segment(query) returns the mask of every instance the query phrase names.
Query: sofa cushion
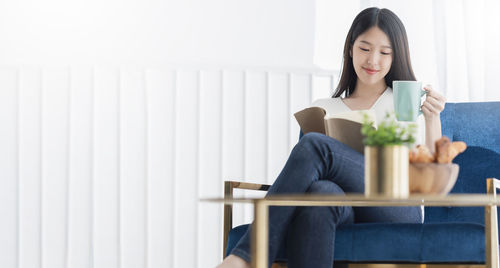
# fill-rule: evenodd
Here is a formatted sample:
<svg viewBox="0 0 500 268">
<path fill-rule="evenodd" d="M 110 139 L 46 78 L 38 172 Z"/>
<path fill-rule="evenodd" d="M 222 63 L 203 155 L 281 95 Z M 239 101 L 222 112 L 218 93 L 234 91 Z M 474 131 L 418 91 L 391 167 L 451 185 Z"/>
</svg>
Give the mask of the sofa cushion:
<svg viewBox="0 0 500 268">
<path fill-rule="evenodd" d="M 453 162 L 460 166 L 459 175 L 456 183 L 451 192 L 452 193 L 486 193 L 486 178 L 495 178 L 500 179 L 500 154 L 484 148 L 472 146 L 467 148 L 466 151 L 456 157 Z M 484 224 L 484 208 L 480 207 L 425 207 L 425 223 L 436 222 L 474 222 Z"/>
<path fill-rule="evenodd" d="M 484 225 L 473 223 L 466 223 L 462 222 L 454 223 L 447 223 L 410 224 L 396 223 L 366 223 L 340 226 L 337 230 L 335 244 L 335 261 L 362 262 L 375 262 L 379 261 L 390 262 L 431 263 L 484 263 L 485 259 Z M 227 252 L 230 252 L 247 229 L 249 225 L 242 225 L 231 230 L 228 242 Z M 279 250 L 277 261 L 286 261 L 286 250 L 283 245 Z"/>
<path fill-rule="evenodd" d="M 433 263 L 443 262 L 450 263 L 483 263 L 485 255 L 484 225 L 472 223 L 437 223 L 427 224 L 368 223 L 364 224 L 346 225 L 338 230 L 335 245 L 335 261 L 364 262 L 389 261 L 400 262 Z"/>
<path fill-rule="evenodd" d="M 500 102 L 477 102 L 473 103 L 446 103 L 445 108 L 441 114 L 442 133 L 453 141 L 463 141 L 467 143 L 468 147 L 466 151 L 458 156 L 453 162 L 459 164 L 460 168 L 458 179 L 451 193 L 486 193 L 486 178 L 500 178 L 500 124 L 497 122 L 500 117 Z M 425 207 L 425 222 L 459 221 L 484 223 L 484 208 L 432 207 Z"/>
<path fill-rule="evenodd" d="M 464 141 L 470 146 L 474 146 L 487 148 L 500 154 L 500 126 L 499 122 L 500 114 L 500 102 L 469 102 L 467 103 L 446 103 L 445 108 L 441 114 L 442 133 L 447 136 L 453 141 Z"/>
</svg>

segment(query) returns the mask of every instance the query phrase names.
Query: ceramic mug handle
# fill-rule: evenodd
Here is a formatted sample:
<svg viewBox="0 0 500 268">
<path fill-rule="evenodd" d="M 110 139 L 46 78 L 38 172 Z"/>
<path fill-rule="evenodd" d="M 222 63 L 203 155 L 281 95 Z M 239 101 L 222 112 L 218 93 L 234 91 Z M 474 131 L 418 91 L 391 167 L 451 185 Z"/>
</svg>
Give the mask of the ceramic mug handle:
<svg viewBox="0 0 500 268">
<path fill-rule="evenodd" d="M 425 95 L 427 95 L 427 91 L 422 89 L 421 88 L 420 97 L 421 97 Z M 423 112 L 420 106 L 419 111 L 419 116 L 423 114 Z"/>
</svg>

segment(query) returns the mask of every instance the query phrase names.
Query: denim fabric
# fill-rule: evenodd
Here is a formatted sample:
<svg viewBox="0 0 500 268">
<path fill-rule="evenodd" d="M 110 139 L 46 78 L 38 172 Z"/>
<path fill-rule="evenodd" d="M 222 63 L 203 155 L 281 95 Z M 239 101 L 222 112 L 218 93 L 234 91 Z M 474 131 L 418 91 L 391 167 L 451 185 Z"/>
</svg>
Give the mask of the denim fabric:
<svg viewBox="0 0 500 268">
<path fill-rule="evenodd" d="M 356 222 L 396 222 L 421 223 L 421 207 L 411 207 L 321 208 L 305 207 L 301 208 L 291 207 L 269 207 L 269 266 L 275 259 L 281 245 L 286 244 L 288 257 L 288 267 L 332 267 L 335 232 L 338 225 Z M 338 141 L 319 133 L 308 133 L 302 137 L 292 151 L 283 169 L 267 193 L 269 195 L 303 193 L 307 192 L 336 194 L 364 192 L 364 156 Z M 250 262 L 250 227 L 237 244 L 231 253 Z"/>
<path fill-rule="evenodd" d="M 335 236 L 336 225 L 345 224 L 351 224 L 355 221 L 352 207 L 297 207 L 293 218 L 288 228 L 288 232 L 286 238 L 286 253 L 288 261 L 288 267 L 323 267 L 318 264 L 327 264 L 331 267 L 333 260 L 333 254 L 324 254 L 324 252 L 334 252 Z M 343 190 L 336 184 L 328 180 L 319 180 L 312 183 L 307 192 L 319 194 L 344 194 Z M 304 235 L 304 230 L 308 230 L 306 235 Z"/>
</svg>

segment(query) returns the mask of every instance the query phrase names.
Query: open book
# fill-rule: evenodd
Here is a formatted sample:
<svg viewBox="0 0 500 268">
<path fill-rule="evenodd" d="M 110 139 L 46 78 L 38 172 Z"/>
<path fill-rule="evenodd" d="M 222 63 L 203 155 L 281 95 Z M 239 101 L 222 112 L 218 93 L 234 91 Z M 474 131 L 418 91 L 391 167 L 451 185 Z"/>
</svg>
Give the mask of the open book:
<svg viewBox="0 0 500 268">
<path fill-rule="evenodd" d="M 361 133 L 361 129 L 363 120 L 363 114 L 368 114 L 369 120 L 373 121 L 376 128 L 376 116 L 373 110 L 354 111 L 330 115 L 321 107 L 309 107 L 294 114 L 294 115 L 300 126 L 303 133 L 316 132 L 321 133 L 336 139 L 363 154 L 364 152 L 363 137 Z"/>
</svg>

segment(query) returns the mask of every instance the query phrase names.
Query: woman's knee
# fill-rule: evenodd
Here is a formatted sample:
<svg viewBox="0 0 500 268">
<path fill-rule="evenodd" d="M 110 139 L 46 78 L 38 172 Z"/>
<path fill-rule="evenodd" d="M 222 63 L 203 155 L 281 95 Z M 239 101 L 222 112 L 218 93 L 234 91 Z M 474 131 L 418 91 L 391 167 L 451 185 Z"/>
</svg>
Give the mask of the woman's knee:
<svg viewBox="0 0 500 268">
<path fill-rule="evenodd" d="M 334 194 L 345 194 L 342 188 L 335 183 L 331 181 L 327 180 L 320 180 L 313 182 L 309 187 L 307 191 L 307 192 L 312 193 Z"/>
<path fill-rule="evenodd" d="M 319 142 L 325 138 L 326 136 L 323 134 L 315 132 L 310 132 L 302 136 L 299 141 L 299 144 L 306 145 L 318 144 L 318 142 Z"/>
<path fill-rule="evenodd" d="M 336 149 L 333 149 L 338 146 L 346 146 L 337 140 L 323 134 L 315 132 L 311 132 L 306 134 L 299 140 L 298 145 L 309 148 L 312 151 L 317 151 L 328 152 Z"/>
</svg>

